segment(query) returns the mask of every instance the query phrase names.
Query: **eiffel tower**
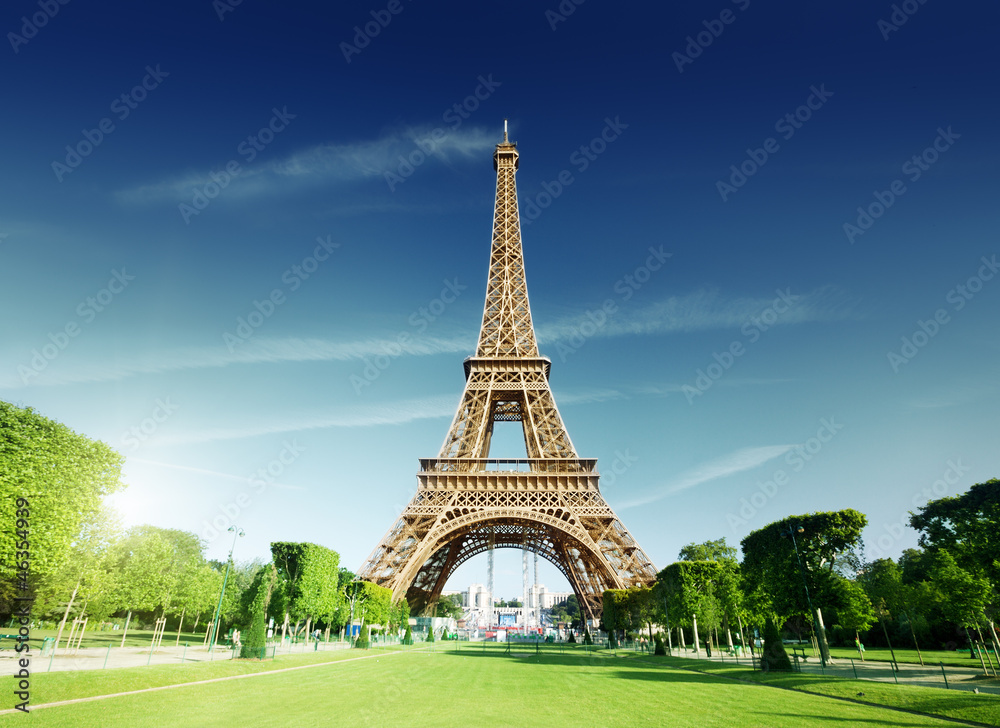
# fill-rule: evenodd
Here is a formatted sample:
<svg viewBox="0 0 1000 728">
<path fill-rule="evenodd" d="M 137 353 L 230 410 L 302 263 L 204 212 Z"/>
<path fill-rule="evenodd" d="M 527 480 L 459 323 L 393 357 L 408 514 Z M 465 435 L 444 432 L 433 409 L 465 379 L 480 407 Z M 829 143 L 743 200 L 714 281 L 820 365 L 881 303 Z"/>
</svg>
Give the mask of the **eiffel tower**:
<svg viewBox="0 0 1000 728">
<path fill-rule="evenodd" d="M 476 354 L 463 362 L 467 385 L 438 457 L 420 460 L 417 492 L 360 570 L 358 577 L 392 589 L 395 598 L 406 597 L 414 615 L 435 604 L 453 570 L 471 557 L 494 548 L 519 548 L 539 555 L 553 563 L 568 579 L 588 620 L 600 618 L 603 590 L 650 584 L 656 577 L 655 567 L 601 495 L 596 459 L 579 458 L 560 417 L 548 382 L 552 360 L 539 354 L 530 312 L 524 270 L 515 179 L 519 156 L 515 143 L 508 141 L 505 121 L 503 141 L 497 145 L 493 157 L 497 178 L 492 244 L 485 307 Z M 528 459 L 489 459 L 491 437 L 497 422 L 521 422 Z"/>
</svg>

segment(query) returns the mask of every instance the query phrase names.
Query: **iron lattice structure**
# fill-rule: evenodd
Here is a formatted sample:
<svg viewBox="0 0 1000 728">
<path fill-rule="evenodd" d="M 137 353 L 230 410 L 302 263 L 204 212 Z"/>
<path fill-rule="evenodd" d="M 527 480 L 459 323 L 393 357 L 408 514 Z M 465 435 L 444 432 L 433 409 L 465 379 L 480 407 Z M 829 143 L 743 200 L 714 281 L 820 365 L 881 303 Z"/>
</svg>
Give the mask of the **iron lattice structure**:
<svg viewBox="0 0 1000 728">
<path fill-rule="evenodd" d="M 567 433 L 549 387 L 550 359 L 539 355 L 529 304 L 525 278 L 515 180 L 519 154 L 505 132 L 493 155 L 497 179 L 492 246 L 484 312 L 476 355 L 465 360 L 466 385 L 453 421 L 437 459 L 421 459 L 417 493 L 359 571 L 359 577 L 392 589 L 396 599 L 405 595 L 415 614 L 436 602 L 453 570 L 470 558 L 496 546 L 526 549 L 549 560 L 565 575 L 580 601 L 585 617 L 596 621 L 601 615 L 603 590 L 650 584 L 657 574 L 653 565 L 600 493 L 595 459 L 579 459 Z M 490 441 L 496 421 L 521 421 L 528 458 L 513 460 L 489 459 Z"/>
</svg>

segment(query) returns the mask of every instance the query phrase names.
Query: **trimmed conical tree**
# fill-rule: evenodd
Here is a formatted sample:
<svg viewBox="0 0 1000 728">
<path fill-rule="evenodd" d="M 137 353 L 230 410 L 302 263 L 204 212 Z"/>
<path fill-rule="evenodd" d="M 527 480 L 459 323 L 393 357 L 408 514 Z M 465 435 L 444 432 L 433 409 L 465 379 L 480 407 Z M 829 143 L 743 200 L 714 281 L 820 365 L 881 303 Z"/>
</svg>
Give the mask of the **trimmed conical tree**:
<svg viewBox="0 0 1000 728">
<path fill-rule="evenodd" d="M 407 623 L 405 634 L 403 640 L 403 645 L 413 645 L 413 639 L 410 625 Z"/>
<path fill-rule="evenodd" d="M 366 621 L 364 621 L 360 629 L 358 637 L 353 647 L 361 649 L 368 649 L 370 646 L 369 629 L 370 629 Z"/>
<path fill-rule="evenodd" d="M 765 623 L 762 668 L 767 671 L 791 671 L 792 667 L 790 660 L 784 646 L 777 628 L 772 619 L 768 618 Z"/>
<path fill-rule="evenodd" d="M 589 630 L 585 630 L 583 644 L 588 645 L 593 645 L 593 640 L 589 632 Z"/>
<path fill-rule="evenodd" d="M 570 633 L 568 641 L 570 643 L 576 643 L 575 633 L 571 632 Z"/>
<path fill-rule="evenodd" d="M 426 642 L 434 642 L 435 640 L 434 634 L 433 627 L 430 627 L 428 630 L 427 635 L 425 639 Z"/>
<path fill-rule="evenodd" d="M 654 635 L 654 655 L 666 656 L 666 650 L 663 641 L 662 637 L 658 633 Z"/>
</svg>

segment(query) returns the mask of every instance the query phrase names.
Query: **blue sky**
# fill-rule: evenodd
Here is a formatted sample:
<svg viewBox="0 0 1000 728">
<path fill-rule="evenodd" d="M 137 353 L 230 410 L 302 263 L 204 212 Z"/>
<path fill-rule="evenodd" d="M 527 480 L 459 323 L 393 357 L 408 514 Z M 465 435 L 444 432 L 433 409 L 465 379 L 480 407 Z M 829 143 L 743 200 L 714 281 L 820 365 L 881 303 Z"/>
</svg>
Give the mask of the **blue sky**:
<svg viewBox="0 0 1000 728">
<path fill-rule="evenodd" d="M 894 556 L 917 541 L 904 515 L 929 497 L 956 494 L 997 474 L 998 324 L 998 86 L 994 3 L 847 3 L 774 7 L 752 0 L 662 5 L 597 2 L 466 4 L 217 2 L 52 4 L 15 0 L 0 15 L 5 113 L 0 182 L 0 395 L 113 445 L 127 456 L 127 491 L 113 499 L 127 523 L 183 528 L 209 537 L 208 555 L 223 558 L 231 543 L 205 527 L 231 518 L 247 531 L 236 557 L 265 556 L 271 540 L 310 540 L 333 548 L 356 570 L 413 494 L 418 458 L 437 455 L 463 387 L 461 359 L 473 352 L 485 291 L 495 179 L 491 156 L 506 117 L 522 158 L 518 181 L 529 292 L 540 346 L 553 360 L 551 386 L 579 455 L 599 458 L 603 493 L 659 568 L 673 561 L 683 544 L 724 537 L 734 545 L 750 531 L 788 514 L 853 507 L 869 515 L 868 554 Z M 519 553 L 500 554 L 498 594 L 520 593 Z M 449 587 L 485 580 L 484 556 L 462 567 Z M 517 432 L 499 432 L 491 456 L 520 456 Z M 567 586 L 548 566 L 540 577 L 552 589 Z"/>
</svg>

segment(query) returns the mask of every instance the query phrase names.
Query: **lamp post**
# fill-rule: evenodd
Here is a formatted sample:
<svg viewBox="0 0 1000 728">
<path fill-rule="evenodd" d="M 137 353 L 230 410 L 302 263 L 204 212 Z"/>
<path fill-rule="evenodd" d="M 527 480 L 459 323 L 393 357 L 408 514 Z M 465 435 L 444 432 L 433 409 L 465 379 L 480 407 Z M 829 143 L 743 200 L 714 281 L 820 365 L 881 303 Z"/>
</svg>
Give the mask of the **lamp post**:
<svg viewBox="0 0 1000 728">
<path fill-rule="evenodd" d="M 228 531 L 234 532 L 234 538 L 227 562 L 227 566 L 217 608 L 213 622 L 212 634 L 209 646 L 209 652 L 213 652 L 218 630 L 218 622 L 229 571 L 232 563 L 233 554 L 237 537 L 241 537 L 245 535 L 245 531 L 234 525 L 229 527 Z"/>
<path fill-rule="evenodd" d="M 809 591 L 804 568 L 797 547 L 797 543 L 795 539 L 795 533 L 804 533 L 804 528 L 800 523 L 794 529 L 790 526 L 785 530 L 780 533 L 781 537 L 789 537 L 791 538 L 806 596 L 808 605 L 813 617 L 814 629 L 818 640 L 821 660 L 823 666 L 826 667 L 826 657 L 823 647 L 823 638 L 819 622 L 818 615 L 813 605 Z"/>
</svg>

